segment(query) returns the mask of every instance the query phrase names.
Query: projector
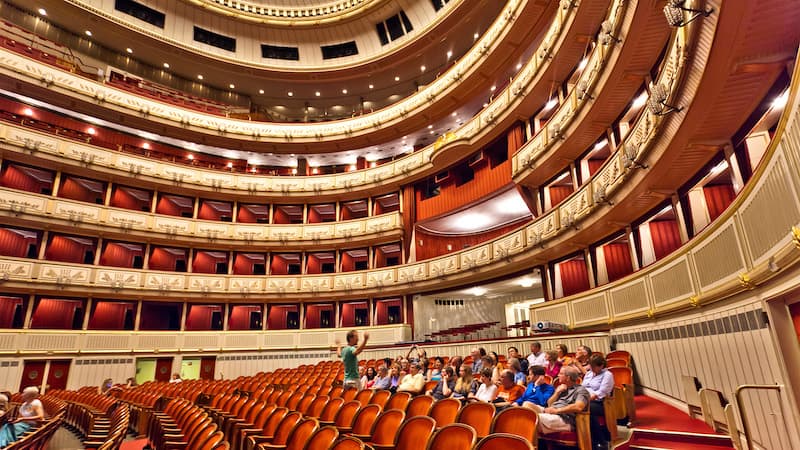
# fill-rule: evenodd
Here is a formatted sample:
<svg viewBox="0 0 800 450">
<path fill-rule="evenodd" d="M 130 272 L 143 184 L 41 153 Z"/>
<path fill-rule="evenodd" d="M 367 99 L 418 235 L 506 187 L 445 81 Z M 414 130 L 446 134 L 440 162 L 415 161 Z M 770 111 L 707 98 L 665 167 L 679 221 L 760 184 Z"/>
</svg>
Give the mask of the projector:
<svg viewBox="0 0 800 450">
<path fill-rule="evenodd" d="M 535 332 L 561 332 L 567 330 L 567 326 L 564 324 L 548 321 L 540 321 L 535 323 L 533 330 Z"/>
</svg>

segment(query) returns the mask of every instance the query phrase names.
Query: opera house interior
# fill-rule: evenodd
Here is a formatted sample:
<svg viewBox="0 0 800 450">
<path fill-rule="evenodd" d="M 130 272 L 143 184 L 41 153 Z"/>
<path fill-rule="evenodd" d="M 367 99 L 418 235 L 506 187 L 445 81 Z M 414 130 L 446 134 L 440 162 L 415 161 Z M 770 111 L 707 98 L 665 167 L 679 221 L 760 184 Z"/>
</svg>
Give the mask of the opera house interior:
<svg viewBox="0 0 800 450">
<path fill-rule="evenodd" d="M 800 437 L 800 7 L 786 0 L 0 0 L 0 391 L 7 392 L 8 411 L 25 418 L 34 386 L 45 416 L 7 448 L 200 449 L 517 449 L 550 448 L 799 449 Z M 503 391 L 507 372 L 538 388 L 533 345 L 547 356 L 547 382 L 579 391 L 598 373 L 612 373 L 613 389 L 571 414 L 571 431 L 552 432 L 538 409 L 489 403 L 478 397 L 450 400 L 443 367 L 495 367 L 485 387 Z M 426 389 L 411 394 L 369 388 L 381 370 L 400 371 L 398 386 L 422 371 Z M 363 376 L 348 390 L 348 345 L 354 345 Z M 354 334 L 368 341 L 342 346 Z"/>
</svg>

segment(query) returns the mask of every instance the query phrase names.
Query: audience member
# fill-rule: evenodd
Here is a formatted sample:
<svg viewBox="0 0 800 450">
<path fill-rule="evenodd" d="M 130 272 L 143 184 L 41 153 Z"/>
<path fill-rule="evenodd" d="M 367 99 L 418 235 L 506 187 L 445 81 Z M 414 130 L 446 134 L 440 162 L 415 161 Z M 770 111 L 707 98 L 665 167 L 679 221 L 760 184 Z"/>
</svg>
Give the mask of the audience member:
<svg viewBox="0 0 800 450">
<path fill-rule="evenodd" d="M 614 381 L 613 374 L 606 369 L 606 359 L 601 355 L 593 355 L 589 360 L 590 370 L 588 370 L 584 376 L 582 384 L 586 389 L 590 396 L 589 408 L 592 440 L 594 445 L 599 448 L 607 448 L 610 440 L 610 434 L 607 428 L 599 423 L 598 417 L 604 417 L 605 411 L 604 412 L 603 400 L 612 393 L 614 386 Z"/>
<path fill-rule="evenodd" d="M 421 368 L 418 363 L 410 364 L 410 373 L 403 378 L 397 388 L 397 392 L 408 392 L 413 395 L 417 395 L 422 393 L 425 385 L 425 380 L 421 372 Z"/>
<path fill-rule="evenodd" d="M 128 377 L 126 380 L 125 387 L 128 388 L 136 387 L 138 385 L 136 381 L 135 377 Z"/>
<path fill-rule="evenodd" d="M 554 387 L 545 381 L 545 370 L 543 366 L 534 365 L 529 368 L 528 384 L 526 389 L 522 396 L 516 402 L 517 405 L 533 409 L 533 405 L 537 405 L 541 407 L 547 406 L 547 402 L 554 392 Z"/>
<path fill-rule="evenodd" d="M 520 398 L 525 393 L 525 388 L 519 384 L 516 383 L 514 379 L 514 374 L 512 370 L 507 369 L 502 371 L 500 378 L 501 383 L 497 391 L 497 397 L 494 404 L 499 408 L 504 408 L 509 406 Z"/>
<path fill-rule="evenodd" d="M 560 372 L 562 365 L 558 359 L 557 352 L 553 350 L 545 352 L 547 362 L 545 365 L 546 375 L 552 378 L 557 377 Z"/>
<path fill-rule="evenodd" d="M 426 377 L 428 381 L 440 381 L 442 378 L 442 369 L 444 365 L 443 361 L 441 357 L 435 357 L 433 364 L 433 369 L 429 370 Z"/>
<path fill-rule="evenodd" d="M 390 374 L 390 392 L 395 393 L 401 379 L 400 374 L 400 370 L 396 363 L 391 367 Z"/>
<path fill-rule="evenodd" d="M 498 387 L 492 382 L 492 369 L 488 368 L 484 368 L 481 373 L 481 378 L 480 376 L 481 383 L 477 390 L 477 392 L 469 394 L 468 398 L 474 401 L 493 402 L 497 396 Z"/>
<path fill-rule="evenodd" d="M 110 378 L 106 378 L 100 385 L 98 388 L 98 394 L 102 395 L 106 395 L 113 386 L 113 380 Z"/>
<path fill-rule="evenodd" d="M 546 363 L 545 354 L 541 349 L 541 343 L 537 342 L 534 342 L 530 344 L 531 353 L 527 357 L 529 367 L 537 365 L 545 367 Z"/>
<path fill-rule="evenodd" d="M 9 399 L 5 394 L 0 394 L 0 418 L 4 417 L 8 409 L 8 405 Z"/>
<path fill-rule="evenodd" d="M 581 345 L 576 348 L 576 355 L 572 363 L 584 373 L 590 370 L 590 358 L 592 355 L 592 351 L 589 347 L 584 345 Z"/>
<path fill-rule="evenodd" d="M 557 344 L 556 348 L 558 360 L 562 366 L 567 366 L 572 364 L 573 360 L 568 354 L 568 347 L 564 344 Z"/>
<path fill-rule="evenodd" d="M 366 373 L 365 375 L 367 379 L 366 384 L 365 382 L 364 386 L 366 389 L 371 389 L 372 387 L 377 373 L 374 367 L 369 367 L 366 369 Z"/>
<path fill-rule="evenodd" d="M 42 403 L 38 398 L 39 394 L 38 388 L 32 386 L 25 388 L 22 392 L 23 403 L 17 409 L 18 418 L 8 421 L 0 430 L 0 448 L 5 447 L 21 438 L 23 434 L 38 425 L 39 421 L 44 420 L 44 411 Z"/>
<path fill-rule="evenodd" d="M 539 415 L 537 427 L 541 434 L 565 431 L 574 431 L 575 423 L 575 415 L 587 408 L 590 396 L 588 392 L 578 381 L 581 375 L 580 370 L 572 366 L 563 366 L 559 374 L 559 384 L 548 401 L 548 406 L 544 408 L 537 405 L 531 406 Z"/>
<path fill-rule="evenodd" d="M 520 369 L 523 374 L 523 379 L 525 373 L 526 375 L 529 365 L 527 359 L 523 358 L 516 347 L 513 346 L 508 348 L 507 353 L 507 360 L 515 359 L 519 360 Z"/>
<path fill-rule="evenodd" d="M 180 383 L 183 381 L 179 373 L 174 373 L 169 381 L 169 383 Z"/>
<path fill-rule="evenodd" d="M 363 332 L 363 341 L 358 345 L 358 331 L 352 330 L 346 334 L 346 344 L 343 345 L 336 341 L 337 351 L 337 356 L 342 358 L 345 370 L 343 386 L 345 389 L 352 388 L 359 390 L 362 388 L 360 381 L 357 356 L 362 352 L 369 338 L 369 332 Z"/>
<path fill-rule="evenodd" d="M 371 388 L 375 390 L 386 390 L 390 389 L 392 381 L 391 377 L 389 375 L 389 371 L 385 365 L 380 365 Z"/>
<path fill-rule="evenodd" d="M 453 394 L 453 398 L 466 398 L 472 391 L 473 383 L 474 385 L 473 373 L 470 366 L 465 364 L 460 365 L 459 378 L 457 379 Z M 448 393 L 444 390 L 445 395 Z"/>
<path fill-rule="evenodd" d="M 453 366 L 454 373 L 459 374 L 461 365 L 462 365 L 463 359 L 461 356 L 455 355 L 457 356 L 452 356 L 449 360 L 449 364 L 452 368 Z"/>
<path fill-rule="evenodd" d="M 514 382 L 522 386 L 526 386 L 526 373 L 522 370 L 521 365 L 521 360 L 516 358 L 512 358 L 508 360 L 508 369 L 513 373 L 514 377 Z"/>
<path fill-rule="evenodd" d="M 477 374 L 481 372 L 483 365 L 481 358 L 481 354 L 478 348 L 473 348 L 471 352 L 472 362 L 471 369 L 473 374 Z"/>
<path fill-rule="evenodd" d="M 456 378 L 452 367 L 446 366 L 442 371 L 440 380 L 434 388 L 426 392 L 427 395 L 433 396 L 437 401 L 450 396 L 454 391 L 456 383 Z"/>
</svg>

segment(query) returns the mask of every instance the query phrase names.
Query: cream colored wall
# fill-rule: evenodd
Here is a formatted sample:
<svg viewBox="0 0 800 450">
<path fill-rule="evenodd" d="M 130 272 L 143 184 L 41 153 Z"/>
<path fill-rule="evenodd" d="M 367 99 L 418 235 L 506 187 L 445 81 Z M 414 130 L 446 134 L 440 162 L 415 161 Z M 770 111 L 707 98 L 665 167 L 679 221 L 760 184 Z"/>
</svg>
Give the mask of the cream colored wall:
<svg viewBox="0 0 800 450">
<path fill-rule="evenodd" d="M 155 379 L 156 361 L 157 360 L 145 358 L 143 359 L 138 359 L 136 362 L 136 380 L 137 384 L 141 384 Z"/>
<path fill-rule="evenodd" d="M 180 370 L 179 372 L 182 379 L 200 379 L 200 370 L 201 358 L 183 358 L 181 362 Z"/>
</svg>

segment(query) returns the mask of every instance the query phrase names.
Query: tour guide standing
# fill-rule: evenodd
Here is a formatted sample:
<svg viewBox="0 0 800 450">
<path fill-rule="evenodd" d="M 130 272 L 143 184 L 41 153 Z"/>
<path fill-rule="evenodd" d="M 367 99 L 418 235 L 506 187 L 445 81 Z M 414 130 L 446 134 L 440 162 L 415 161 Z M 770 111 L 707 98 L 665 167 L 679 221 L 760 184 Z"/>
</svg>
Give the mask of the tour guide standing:
<svg viewBox="0 0 800 450">
<path fill-rule="evenodd" d="M 358 341 L 358 331 L 352 330 L 346 334 L 346 345 L 342 345 L 337 340 L 337 356 L 341 357 L 343 361 L 345 370 L 343 386 L 345 390 L 353 388 L 360 390 L 364 387 L 360 385 L 360 379 L 358 371 L 358 360 L 357 355 L 361 353 L 365 346 L 369 338 L 369 333 L 365 331 L 363 334 L 363 341 L 357 345 Z"/>
</svg>

